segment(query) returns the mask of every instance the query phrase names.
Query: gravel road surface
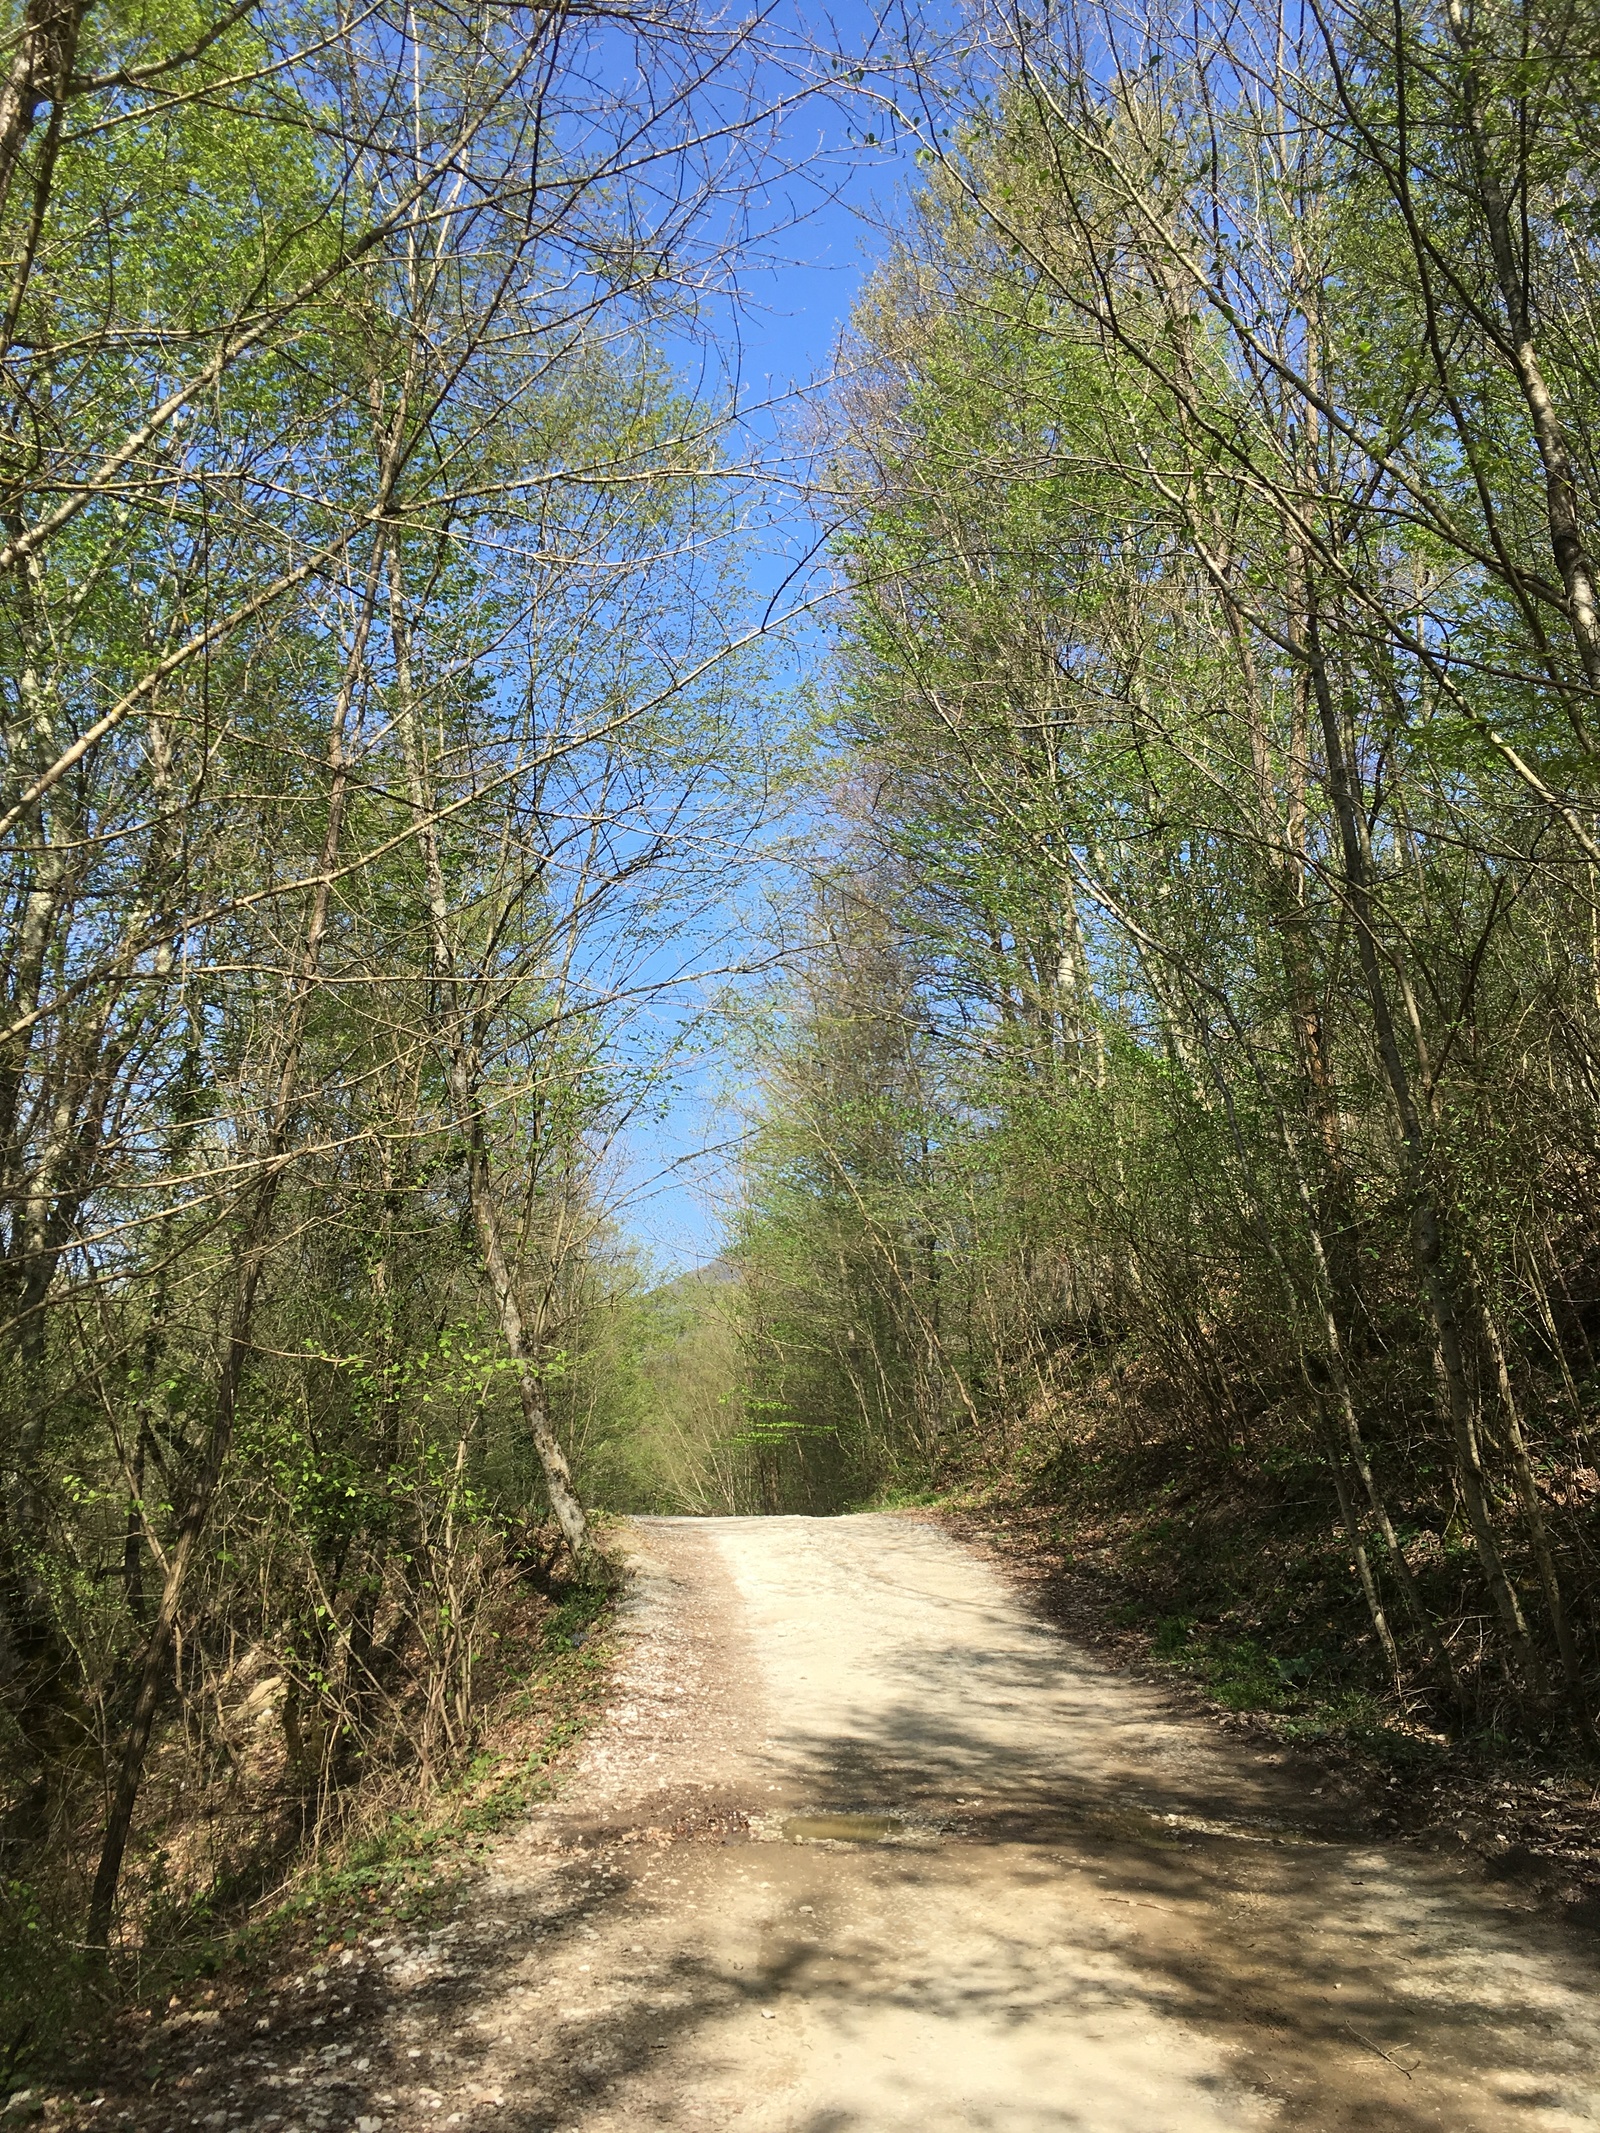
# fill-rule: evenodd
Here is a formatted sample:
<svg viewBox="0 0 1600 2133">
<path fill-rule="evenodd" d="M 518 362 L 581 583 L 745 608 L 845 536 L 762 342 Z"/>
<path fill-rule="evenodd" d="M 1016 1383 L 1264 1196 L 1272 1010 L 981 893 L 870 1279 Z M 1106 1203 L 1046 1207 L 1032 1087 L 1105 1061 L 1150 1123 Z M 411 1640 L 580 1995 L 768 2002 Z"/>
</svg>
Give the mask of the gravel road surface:
<svg viewBox="0 0 1600 2133">
<path fill-rule="evenodd" d="M 182 2108 L 152 2098 L 149 2126 L 401 2133 L 435 2125 L 551 2133 L 737 2128 L 743 2133 L 1411 2133 L 1557 2133 L 1600 2125 L 1599 1939 L 1534 1914 L 1466 1862 L 1375 1841 L 1283 1759 L 1238 1743 L 1149 1684 L 1111 1672 L 1030 1613 L 985 1561 L 926 1522 L 884 1516 L 636 1521 L 629 1530 L 636 1570 L 618 1698 L 558 1803 L 503 1840 L 452 1924 L 336 1957 L 273 2010 L 266 2031 L 198 2037 Z"/>
</svg>

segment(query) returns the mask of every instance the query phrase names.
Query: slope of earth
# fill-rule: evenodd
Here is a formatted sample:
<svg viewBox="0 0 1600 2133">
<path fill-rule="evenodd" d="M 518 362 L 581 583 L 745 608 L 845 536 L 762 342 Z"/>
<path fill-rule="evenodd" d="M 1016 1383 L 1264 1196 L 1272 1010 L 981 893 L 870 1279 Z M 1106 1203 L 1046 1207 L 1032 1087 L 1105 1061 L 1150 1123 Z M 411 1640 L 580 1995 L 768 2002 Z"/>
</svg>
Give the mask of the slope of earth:
<svg viewBox="0 0 1600 2133">
<path fill-rule="evenodd" d="M 1259 2128 L 1555 2133 L 1600 2123 L 1600 2040 L 1594 1939 L 1526 1911 L 1462 1863 L 1379 1842 L 1278 1764 L 1063 1641 L 962 1545 L 924 1522 L 870 1517 L 636 1521 L 631 1632 L 616 1704 L 559 1803 L 502 1843 L 454 1919 L 431 1933 L 351 1949 L 275 1997 L 193 2035 L 178 2084 L 104 2099 L 104 2119 L 151 2130 L 392 2133 L 439 2125 L 551 2133 L 734 2127 L 767 2133 L 1237 2133 Z"/>
</svg>

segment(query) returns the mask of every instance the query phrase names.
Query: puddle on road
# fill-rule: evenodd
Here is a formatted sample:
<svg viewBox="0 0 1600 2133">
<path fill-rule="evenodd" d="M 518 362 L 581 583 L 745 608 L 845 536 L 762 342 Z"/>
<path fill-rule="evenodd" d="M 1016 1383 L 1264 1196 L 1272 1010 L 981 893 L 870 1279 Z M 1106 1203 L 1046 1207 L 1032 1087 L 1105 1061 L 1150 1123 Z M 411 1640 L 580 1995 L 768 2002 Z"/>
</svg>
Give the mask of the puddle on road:
<svg viewBox="0 0 1600 2133">
<path fill-rule="evenodd" d="M 1260 1822 L 1215 1819 L 1193 1814 L 1168 1812 L 1128 1802 L 1104 1806 L 1064 1800 L 1050 1810 L 1031 1803 L 1019 1809 L 1003 1805 L 975 1815 L 963 1802 L 949 1818 L 862 1813 L 820 1812 L 783 1817 L 751 1815 L 749 1835 L 757 1841 L 799 1844 L 872 1844 L 1005 1843 L 1073 1848 L 1100 1843 L 1130 1845 L 1146 1851 L 1187 1852 L 1212 1843 L 1276 1846 L 1320 1845 L 1328 1841 Z"/>
<path fill-rule="evenodd" d="M 900 1834 L 906 1825 L 896 1817 L 859 1814 L 827 1814 L 787 1818 L 781 1825 L 783 1840 L 794 1843 L 823 1842 L 873 1843 Z"/>
<path fill-rule="evenodd" d="M 1072 1843 L 1096 1839 L 1130 1843 L 1146 1849 L 1193 1851 L 1204 1841 L 1274 1847 L 1335 1848 L 1343 1840 L 1328 1839 L 1285 1828 L 1269 1818 L 1225 1819 L 1127 1805 L 1105 1808 L 1070 1805 L 1061 1811 L 1071 1833 L 1064 1838 L 1043 1837 L 1043 1841 Z"/>
<path fill-rule="evenodd" d="M 1161 1850 L 1183 1849 L 1183 1835 L 1173 1825 L 1177 1818 L 1159 1815 L 1143 1809 L 1125 1808 L 1067 1810 L 1085 1837 L 1099 1837 Z"/>
</svg>

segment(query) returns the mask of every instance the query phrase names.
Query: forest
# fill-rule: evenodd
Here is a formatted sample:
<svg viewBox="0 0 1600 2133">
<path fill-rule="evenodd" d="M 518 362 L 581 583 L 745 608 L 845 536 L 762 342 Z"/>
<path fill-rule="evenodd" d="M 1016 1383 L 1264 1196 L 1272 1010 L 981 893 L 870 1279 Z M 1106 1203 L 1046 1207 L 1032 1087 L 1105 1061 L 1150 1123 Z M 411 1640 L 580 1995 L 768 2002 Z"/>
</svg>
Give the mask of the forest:
<svg viewBox="0 0 1600 2133">
<path fill-rule="evenodd" d="M 1600 1752 L 1600 590 L 1600 21 L 1577 0 L 1314 0 L 1217 12 L 1003 6 L 840 32 L 694 7 L 312 0 L 10 0 L 0 61 L 0 718 L 4 727 L 0 1205 L 0 1899 L 8 2052 L 32 2035 L 40 1951 L 114 1995 L 157 1946 L 258 1907 L 384 1812 L 473 1768 L 518 1625 L 604 1596 L 609 1515 L 949 1506 L 1034 1514 L 1178 1655 L 1396 1737 L 1471 1737 L 1584 1762 Z M 730 322 L 813 105 L 904 174 L 833 365 L 785 439 L 751 430 L 729 367 Z M 616 1151 L 668 1088 L 692 1017 L 740 1121 L 720 1256 L 669 1277 L 630 1239 Z M 822 576 L 785 611 L 748 561 L 767 486 L 801 493 Z"/>
<path fill-rule="evenodd" d="M 976 1485 L 1061 1505 L 1067 1540 L 1127 1579 L 1176 1655 L 1202 1630 L 1270 1689 L 1317 1671 L 1354 1707 L 1593 1752 L 1597 1703 L 1595 1103 L 1600 992 L 1593 714 L 1600 659 L 1595 576 L 1597 25 L 1581 9 L 1450 5 L 1153 23 L 1136 51 L 1108 20 L 1008 25 L 993 86 L 923 148 L 924 181 L 857 309 L 830 447 L 846 595 L 832 682 L 839 862 L 815 882 L 801 963 L 758 1027 L 747 1179 L 736 1232 L 755 1488 L 777 1505 Z"/>
</svg>

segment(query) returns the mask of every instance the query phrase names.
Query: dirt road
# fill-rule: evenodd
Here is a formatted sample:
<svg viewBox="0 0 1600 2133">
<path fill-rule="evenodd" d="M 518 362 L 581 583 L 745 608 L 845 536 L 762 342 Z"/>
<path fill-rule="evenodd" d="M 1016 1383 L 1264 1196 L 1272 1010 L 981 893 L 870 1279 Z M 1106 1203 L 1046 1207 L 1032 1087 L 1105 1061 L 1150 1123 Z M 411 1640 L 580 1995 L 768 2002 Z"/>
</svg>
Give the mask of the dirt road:
<svg viewBox="0 0 1600 2133">
<path fill-rule="evenodd" d="M 196 2044 L 194 2084 L 173 2126 L 386 2130 L 449 2124 L 542 2133 L 735 2128 L 752 2133 L 1245 2133 L 1245 2129 L 1556 2133 L 1600 2123 L 1599 1941 L 1526 1914 L 1459 1862 L 1351 1836 L 1338 1806 L 1143 1685 L 1107 1671 L 1029 1614 L 985 1563 L 930 1525 L 895 1518 L 639 1521 L 622 1695 L 558 1806 L 503 1843 L 453 1927 L 339 1958 L 284 2001 L 249 2047 Z"/>
</svg>

